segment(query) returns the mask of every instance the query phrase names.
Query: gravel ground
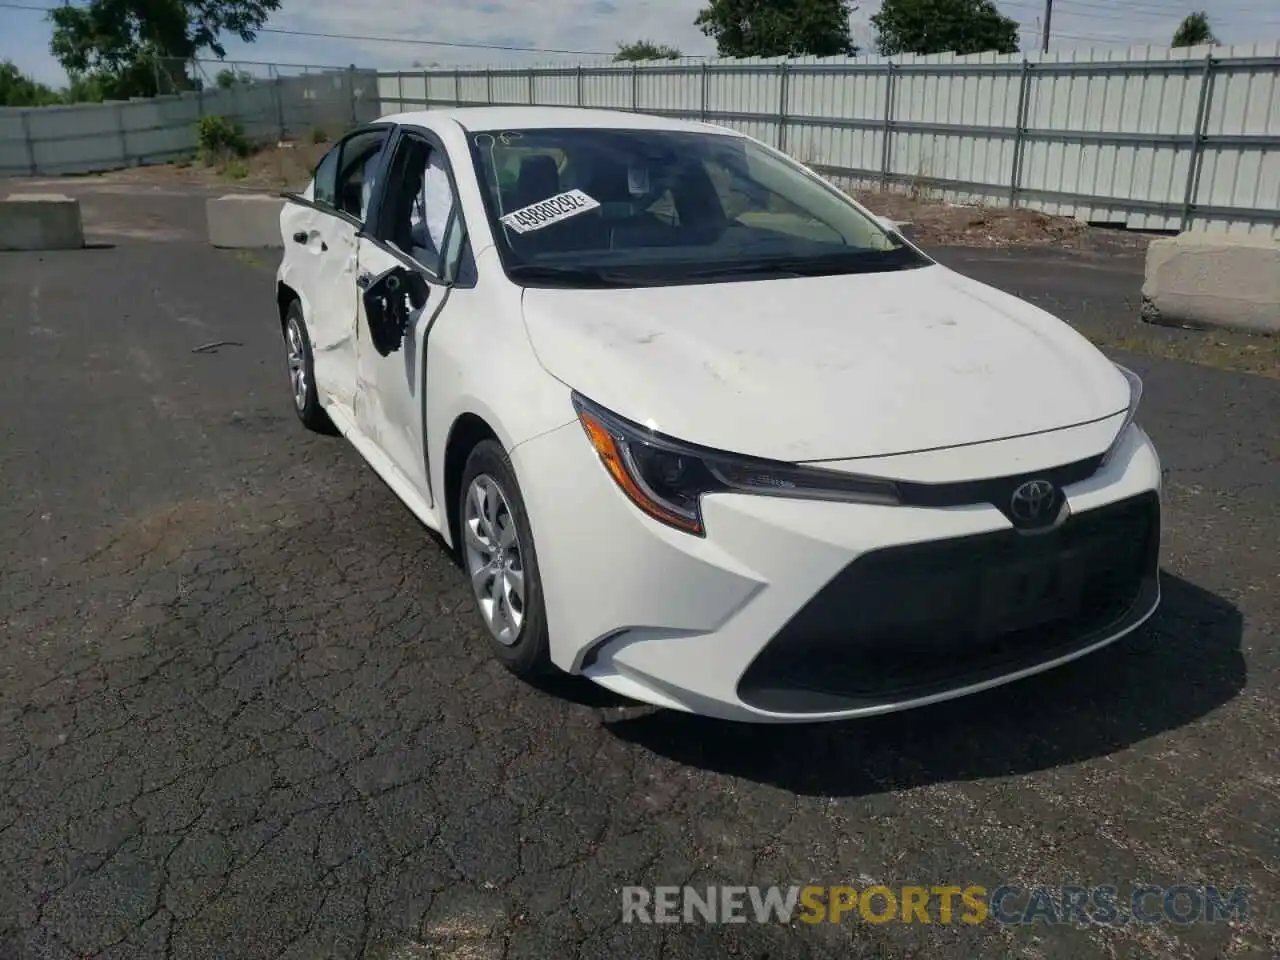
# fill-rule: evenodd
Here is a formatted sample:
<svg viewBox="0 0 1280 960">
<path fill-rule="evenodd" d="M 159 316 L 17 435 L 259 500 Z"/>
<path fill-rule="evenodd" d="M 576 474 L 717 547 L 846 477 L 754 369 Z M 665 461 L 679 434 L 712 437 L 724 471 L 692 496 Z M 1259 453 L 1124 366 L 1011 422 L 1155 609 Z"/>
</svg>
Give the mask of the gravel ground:
<svg viewBox="0 0 1280 960">
<path fill-rule="evenodd" d="M 1280 832 L 1280 581 L 1279 382 L 1144 353 L 1117 353 L 1147 378 L 1142 420 L 1160 447 L 1167 473 L 1164 605 L 1149 627 L 1102 655 L 985 695 L 869 722 L 790 728 L 741 727 L 620 705 L 594 688 L 566 682 L 536 690 L 513 679 L 486 657 L 463 575 L 343 440 L 306 434 L 292 417 L 272 307 L 272 257 L 218 253 L 199 243 L 201 195 L 156 186 L 86 194 L 93 250 L 0 257 L 0 478 L 9 494 L 0 503 L 0 958 L 387 958 L 1224 957 L 1268 960 L 1280 952 Z M 998 925 L 640 926 L 619 924 L 622 884 L 805 883 L 1210 885 L 1249 887 L 1249 918 L 1220 924 L 1003 927 Z M 1101 330 L 1132 305 L 1134 275 L 1072 260 L 940 251 L 952 266 L 1051 304 L 1066 320 Z M 205 354 L 191 350 L 215 339 L 239 342 Z"/>
</svg>

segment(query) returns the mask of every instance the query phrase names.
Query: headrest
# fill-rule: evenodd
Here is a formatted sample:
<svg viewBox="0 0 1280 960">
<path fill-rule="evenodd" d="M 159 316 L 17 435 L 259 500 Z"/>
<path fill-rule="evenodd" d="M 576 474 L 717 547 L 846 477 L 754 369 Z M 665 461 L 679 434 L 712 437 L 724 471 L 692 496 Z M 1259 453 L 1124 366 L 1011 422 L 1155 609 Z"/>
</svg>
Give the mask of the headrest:
<svg viewBox="0 0 1280 960">
<path fill-rule="evenodd" d="M 554 158 L 544 154 L 536 154 L 524 158 L 521 162 L 513 200 L 516 207 L 521 208 L 548 198 L 560 193 L 559 172 Z"/>
</svg>

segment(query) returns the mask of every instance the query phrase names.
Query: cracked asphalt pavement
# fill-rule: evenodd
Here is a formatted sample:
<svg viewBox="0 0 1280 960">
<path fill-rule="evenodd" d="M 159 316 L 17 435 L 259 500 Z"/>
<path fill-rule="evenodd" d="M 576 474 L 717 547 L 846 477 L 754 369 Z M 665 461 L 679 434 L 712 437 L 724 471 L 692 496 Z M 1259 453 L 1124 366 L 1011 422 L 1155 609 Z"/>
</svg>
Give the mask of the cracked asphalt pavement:
<svg viewBox="0 0 1280 960">
<path fill-rule="evenodd" d="M 805 727 L 738 726 L 629 706 L 578 682 L 525 686 L 488 659 L 465 580 L 449 557 L 342 439 L 307 434 L 293 418 L 272 299 L 274 253 L 233 255 L 200 244 L 198 199 L 127 190 L 92 195 L 91 250 L 0 256 L 0 537 L 0 959 L 90 958 L 440 958 L 1175 957 L 1272 958 L 1280 954 L 1280 651 L 1280 469 L 1280 382 L 1140 355 L 1124 358 L 1147 379 L 1142 421 L 1159 445 L 1167 472 L 1164 606 L 1148 627 L 1099 656 L 980 696 L 872 721 Z M 623 925 L 619 890 L 624 884 L 869 884 L 1211 885 L 1249 888 L 1249 916 L 1215 924 L 1005 927 L 997 924 Z M 972 262 L 962 253 L 943 257 L 997 285 L 1049 289 L 1063 317 L 1131 296 L 1138 279 L 1046 260 Z M 241 344 L 191 352 L 219 339 Z"/>
</svg>

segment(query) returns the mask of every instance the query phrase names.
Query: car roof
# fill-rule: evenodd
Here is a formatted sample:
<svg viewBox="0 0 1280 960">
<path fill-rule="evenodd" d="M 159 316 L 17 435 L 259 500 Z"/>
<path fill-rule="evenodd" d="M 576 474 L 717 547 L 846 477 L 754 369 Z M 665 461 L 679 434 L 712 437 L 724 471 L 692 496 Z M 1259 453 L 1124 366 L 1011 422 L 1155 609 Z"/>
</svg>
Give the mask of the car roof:
<svg viewBox="0 0 1280 960">
<path fill-rule="evenodd" d="M 709 124 L 620 110 L 566 107 L 516 106 L 483 106 L 473 107 L 442 108 L 393 114 L 382 117 L 379 121 L 411 125 L 429 125 L 442 119 L 452 119 L 468 131 L 508 129 L 599 128 L 683 131 L 735 135 L 733 131 Z"/>
</svg>

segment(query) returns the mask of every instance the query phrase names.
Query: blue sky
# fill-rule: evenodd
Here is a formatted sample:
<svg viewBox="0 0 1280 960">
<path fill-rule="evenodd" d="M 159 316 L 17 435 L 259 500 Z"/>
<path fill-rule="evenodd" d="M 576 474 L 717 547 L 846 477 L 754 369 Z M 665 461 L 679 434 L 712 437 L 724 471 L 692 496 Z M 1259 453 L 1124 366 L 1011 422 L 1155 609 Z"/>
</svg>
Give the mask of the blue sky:
<svg viewBox="0 0 1280 960">
<path fill-rule="evenodd" d="M 645 37 L 679 47 L 686 55 L 711 55 L 715 48 L 692 24 L 704 0 L 545 0 L 537 4 L 515 0 L 379 0 L 375 7 L 366 0 L 285 0 L 270 25 L 275 29 L 346 35 L 393 36 L 514 47 L 610 52 L 622 41 Z M 1129 0 L 1054 0 L 1052 49 L 1156 43 L 1166 45 L 1180 19 L 1191 9 L 1205 9 L 1219 37 L 1226 43 L 1249 43 L 1280 40 L 1280 4 L 1275 0 L 1189 0 Z M 229 41 L 227 59 L 400 68 L 414 64 L 471 65 L 490 63 L 571 61 L 580 58 L 568 55 L 534 54 L 358 40 L 338 40 L 265 33 L 252 45 Z M 9 59 L 42 81 L 58 85 L 66 79 L 48 52 L 49 28 L 41 13 L 0 6 L 0 60 Z M 1023 24 L 1023 49 L 1036 49 L 1044 0 L 996 0 L 1002 11 Z M 870 48 L 874 36 L 869 21 L 880 0 L 862 3 L 851 17 L 858 42 Z M 9 0 L 32 5 L 52 5 L 56 0 Z"/>
</svg>

